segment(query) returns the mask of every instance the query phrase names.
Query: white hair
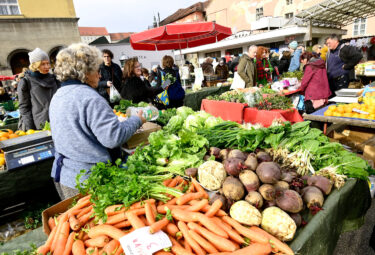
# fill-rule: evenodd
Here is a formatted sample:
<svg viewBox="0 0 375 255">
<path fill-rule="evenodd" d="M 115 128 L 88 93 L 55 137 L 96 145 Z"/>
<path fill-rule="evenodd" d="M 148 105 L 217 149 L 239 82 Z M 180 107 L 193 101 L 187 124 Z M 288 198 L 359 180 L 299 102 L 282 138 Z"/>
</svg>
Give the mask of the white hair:
<svg viewBox="0 0 375 255">
<path fill-rule="evenodd" d="M 64 49 L 59 52 L 56 57 L 56 63 L 54 72 L 59 80 L 63 82 L 70 79 L 80 80 L 82 82 L 86 82 L 86 75 L 90 73 L 95 72 L 99 70 L 99 66 L 102 62 L 102 55 L 101 51 L 97 48 L 83 43 L 75 43 Z"/>
<path fill-rule="evenodd" d="M 256 45 L 252 45 L 250 46 L 249 47 L 249 52 L 252 48 L 253 49 L 258 47 Z"/>
<path fill-rule="evenodd" d="M 159 67 L 157 65 L 153 65 L 151 69 L 152 70 L 157 69 Z"/>
</svg>

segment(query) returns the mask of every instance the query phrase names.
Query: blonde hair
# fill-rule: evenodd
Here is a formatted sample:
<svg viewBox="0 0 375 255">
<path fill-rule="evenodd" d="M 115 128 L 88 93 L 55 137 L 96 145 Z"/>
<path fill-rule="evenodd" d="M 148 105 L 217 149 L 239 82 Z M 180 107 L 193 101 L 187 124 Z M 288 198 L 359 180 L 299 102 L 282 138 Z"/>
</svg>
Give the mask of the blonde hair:
<svg viewBox="0 0 375 255">
<path fill-rule="evenodd" d="M 29 66 L 29 69 L 34 72 L 38 71 L 40 66 L 42 62 L 43 61 L 38 61 L 33 63 L 32 62 Z"/>
<path fill-rule="evenodd" d="M 93 46 L 88 45 L 83 43 L 75 43 L 64 49 L 63 49 L 57 54 L 56 59 L 55 69 L 54 71 L 58 79 L 63 82 L 69 79 L 79 80 L 82 82 L 86 82 L 86 75 L 99 70 L 99 66 L 102 62 L 102 54 L 99 49 Z"/>
<path fill-rule="evenodd" d="M 314 45 L 312 48 L 312 52 L 318 53 L 317 52 L 320 47 L 321 48 L 323 48 L 318 44 Z"/>
</svg>

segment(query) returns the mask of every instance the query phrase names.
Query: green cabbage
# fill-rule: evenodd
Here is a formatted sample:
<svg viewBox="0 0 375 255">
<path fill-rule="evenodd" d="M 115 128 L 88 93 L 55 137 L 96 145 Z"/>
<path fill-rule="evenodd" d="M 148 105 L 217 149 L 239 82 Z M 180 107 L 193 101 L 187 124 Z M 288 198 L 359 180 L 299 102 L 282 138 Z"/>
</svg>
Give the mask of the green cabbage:
<svg viewBox="0 0 375 255">
<path fill-rule="evenodd" d="M 190 115 L 194 113 L 194 111 L 189 107 L 184 106 L 177 108 L 176 112 L 177 114 L 177 115 L 181 116 L 184 120 Z"/>
<path fill-rule="evenodd" d="M 213 116 L 210 117 L 205 120 L 205 128 L 210 128 L 216 125 L 221 123 L 222 122 L 224 121 L 220 118 L 217 118 Z"/>
</svg>

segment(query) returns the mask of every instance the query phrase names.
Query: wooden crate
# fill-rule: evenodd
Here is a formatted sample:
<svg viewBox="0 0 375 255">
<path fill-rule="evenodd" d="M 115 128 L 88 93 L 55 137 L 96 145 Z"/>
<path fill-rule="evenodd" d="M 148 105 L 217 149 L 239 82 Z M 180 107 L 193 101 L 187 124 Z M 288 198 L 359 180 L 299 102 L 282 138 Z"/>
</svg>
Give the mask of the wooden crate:
<svg viewBox="0 0 375 255">
<path fill-rule="evenodd" d="M 161 126 L 151 122 L 147 122 L 142 125 L 142 127 L 122 146 L 129 149 L 130 149 L 134 148 L 141 144 L 141 143 L 148 144 L 148 138 L 151 133 L 157 131 L 161 129 Z"/>
</svg>

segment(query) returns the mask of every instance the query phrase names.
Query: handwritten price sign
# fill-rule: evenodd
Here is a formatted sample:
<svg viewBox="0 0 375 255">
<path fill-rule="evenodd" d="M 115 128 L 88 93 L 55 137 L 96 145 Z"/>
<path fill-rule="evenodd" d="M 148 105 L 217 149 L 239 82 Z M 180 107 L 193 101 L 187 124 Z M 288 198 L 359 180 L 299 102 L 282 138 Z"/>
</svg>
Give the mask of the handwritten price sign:
<svg viewBox="0 0 375 255">
<path fill-rule="evenodd" d="M 165 248 L 171 247 L 172 243 L 166 234 L 162 230 L 152 235 L 149 231 L 149 227 L 145 227 L 136 230 L 129 234 L 123 237 L 119 240 L 123 249 L 124 249 L 125 254 L 130 255 L 151 255 L 155 252 Z"/>
</svg>

